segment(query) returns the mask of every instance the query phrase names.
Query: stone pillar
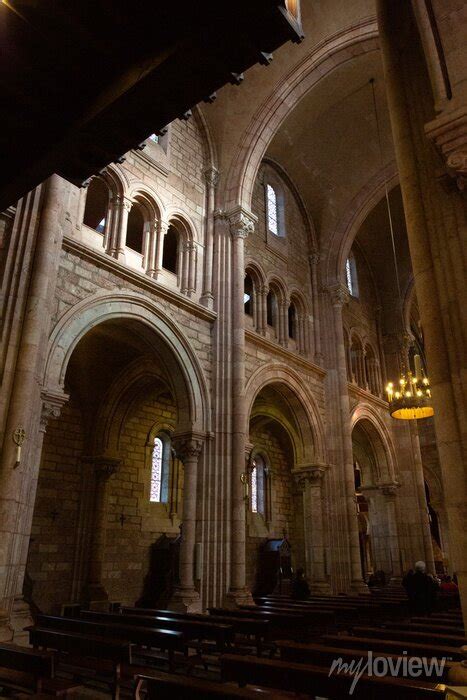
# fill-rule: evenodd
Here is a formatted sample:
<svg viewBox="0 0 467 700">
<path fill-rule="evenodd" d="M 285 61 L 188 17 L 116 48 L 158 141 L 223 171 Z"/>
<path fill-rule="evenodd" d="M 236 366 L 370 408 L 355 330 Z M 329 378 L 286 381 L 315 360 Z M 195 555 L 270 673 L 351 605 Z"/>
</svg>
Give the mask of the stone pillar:
<svg viewBox="0 0 467 700">
<path fill-rule="evenodd" d="M 339 403 L 339 412 L 342 446 L 344 486 L 347 515 L 347 523 L 348 543 L 350 559 L 351 588 L 354 593 L 363 592 L 368 593 L 368 589 L 362 578 L 358 522 L 355 506 L 355 489 L 352 442 L 350 426 L 350 410 L 347 381 L 347 375 L 342 315 L 342 306 L 348 302 L 349 293 L 345 285 L 339 284 L 329 288 L 333 311 L 334 333 L 336 345 Z"/>
<path fill-rule="evenodd" d="M 417 426 L 415 421 L 408 421 L 407 429 L 409 431 L 411 443 L 411 451 L 413 456 L 414 468 L 414 477 L 420 515 L 423 540 L 425 549 L 424 558 L 427 566 L 427 570 L 431 573 L 435 573 L 434 556 L 429 519 L 429 515 L 426 498 L 425 485 L 422 459 L 421 456 L 420 445 Z"/>
<path fill-rule="evenodd" d="M 164 239 L 169 227 L 169 223 L 165 221 L 159 221 L 156 240 L 155 265 L 155 271 L 153 275 L 152 275 L 156 280 L 160 274 L 162 270 Z"/>
<path fill-rule="evenodd" d="M 267 286 L 263 285 L 260 289 L 259 296 L 259 301 L 260 309 L 259 314 L 260 324 L 258 329 L 260 333 L 264 336 L 266 335 L 267 323 L 267 296 L 269 291 Z"/>
<path fill-rule="evenodd" d="M 94 485 L 94 502 L 91 533 L 88 576 L 84 596 L 85 600 L 90 606 L 97 607 L 101 606 L 105 607 L 109 598 L 103 582 L 103 563 L 105 551 L 107 524 L 107 485 L 109 480 L 116 472 L 120 464 L 120 460 L 112 457 L 104 456 L 90 457 L 83 460 L 91 464 L 94 468 L 95 478 Z"/>
<path fill-rule="evenodd" d="M 387 513 L 387 531 L 392 567 L 392 575 L 390 581 L 390 585 L 395 586 L 400 586 L 402 579 L 401 555 L 399 542 L 396 503 L 397 490 L 400 484 L 394 483 L 392 484 L 385 484 L 380 487 L 386 503 Z"/>
<path fill-rule="evenodd" d="M 306 572 L 312 593 L 330 593 L 330 586 L 327 580 L 325 566 L 323 503 L 322 485 L 324 475 L 327 468 L 326 465 L 316 464 L 300 465 L 293 472 L 303 494 L 303 506 Z"/>
<path fill-rule="evenodd" d="M 128 216 L 132 206 L 132 201 L 117 194 L 117 196 L 112 197 L 109 215 L 109 245 L 108 252 L 118 260 L 124 262 L 125 258 L 125 251 Z"/>
<path fill-rule="evenodd" d="M 198 434 L 188 433 L 173 435 L 172 444 L 176 454 L 184 466 L 183 503 L 183 521 L 179 560 L 179 578 L 180 582 L 175 591 L 171 603 L 171 607 L 186 612 L 201 612 L 201 603 L 199 593 L 195 587 L 194 577 L 197 512 L 198 459 L 204 444 L 204 437 Z"/>
<path fill-rule="evenodd" d="M 35 246 L 28 291 L 8 405 L 0 465 L 0 620 L 0 639 L 11 638 L 11 631 L 8 627 L 8 619 L 16 597 L 21 596 L 27 555 L 33 506 L 31 495 L 37 479 L 40 455 L 37 451 L 37 436 L 41 413 L 40 382 L 38 378 L 42 376 L 49 327 L 44 321 L 52 312 L 52 301 L 54 294 L 65 219 L 64 209 L 67 205 L 71 185 L 57 175 L 53 175 L 35 191 L 40 192 L 40 211 L 37 228 L 34 224 L 29 235 L 35 236 Z M 24 431 L 25 439 L 19 464 L 17 444 L 14 437 L 17 430 Z"/>
<path fill-rule="evenodd" d="M 219 173 L 217 169 L 212 166 L 205 170 L 205 175 L 207 187 L 206 204 L 206 221 L 205 238 L 204 261 L 203 289 L 200 301 L 206 307 L 212 309 L 213 305 L 213 252 L 214 230 L 214 221 L 215 199 L 216 187 L 219 180 Z"/>
<path fill-rule="evenodd" d="M 312 291 L 313 317 L 314 341 L 314 359 L 317 364 L 322 364 L 323 358 L 321 343 L 320 318 L 319 298 L 318 287 L 318 266 L 320 259 L 319 253 L 315 250 L 309 257 L 311 273 Z"/>
<path fill-rule="evenodd" d="M 232 282 L 232 437 L 231 526 L 231 572 L 229 598 L 237 604 L 251 599 L 251 595 L 246 586 L 246 525 L 244 495 L 241 476 L 244 471 L 244 451 L 247 421 L 245 401 L 245 345 L 244 322 L 244 239 L 253 232 L 256 217 L 241 207 L 238 207 L 228 215 L 232 242 L 233 277 Z"/>
<path fill-rule="evenodd" d="M 196 250 L 196 244 L 191 240 L 187 245 L 187 254 L 188 258 L 187 265 L 188 269 L 187 280 L 187 293 L 189 297 L 193 296 L 196 290 L 196 263 L 197 259 Z"/>
<path fill-rule="evenodd" d="M 158 236 L 159 223 L 157 219 L 152 220 L 149 225 L 147 248 L 147 254 L 145 257 L 145 268 L 148 275 L 153 278 L 156 276 L 156 256 Z"/>
<path fill-rule="evenodd" d="M 278 304 L 279 322 L 278 326 L 279 336 L 279 343 L 285 347 L 289 346 L 288 345 L 288 308 L 289 302 L 286 300 L 278 300 Z"/>
<path fill-rule="evenodd" d="M 466 373 L 461 361 L 466 346 L 465 289 L 466 281 L 462 251 L 465 246 L 465 208 L 458 188 L 467 173 L 467 131 L 465 94 L 458 93 L 442 114 L 435 118 L 434 103 L 419 37 L 411 11 L 412 3 L 399 3 L 394 0 L 377 0 L 377 13 L 386 89 L 407 228 L 407 233 L 424 338 L 435 413 L 434 417 L 449 525 L 453 569 L 457 571 L 462 604 L 465 615 L 467 601 L 466 480 L 465 455 L 467 450 Z M 442 159 L 427 138 L 427 133 L 439 148 Z"/>
</svg>

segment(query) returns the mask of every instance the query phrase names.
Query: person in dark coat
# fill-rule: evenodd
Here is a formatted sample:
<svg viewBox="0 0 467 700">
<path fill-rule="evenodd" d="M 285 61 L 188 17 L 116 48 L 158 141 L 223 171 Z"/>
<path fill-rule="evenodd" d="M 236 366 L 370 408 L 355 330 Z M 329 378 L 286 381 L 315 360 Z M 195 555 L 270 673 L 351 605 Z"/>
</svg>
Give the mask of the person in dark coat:
<svg viewBox="0 0 467 700">
<path fill-rule="evenodd" d="M 292 598 L 296 600 L 305 600 L 310 597 L 310 589 L 306 580 L 304 576 L 304 570 L 300 568 L 296 570 L 296 575 L 292 582 Z"/>
<path fill-rule="evenodd" d="M 410 575 L 408 574 L 404 577 L 403 584 L 409 599 L 409 606 L 411 614 L 416 615 L 429 615 L 433 610 L 435 604 L 439 586 L 432 576 L 426 573 L 426 567 L 425 562 L 421 561 L 415 563 L 415 572 Z"/>
</svg>

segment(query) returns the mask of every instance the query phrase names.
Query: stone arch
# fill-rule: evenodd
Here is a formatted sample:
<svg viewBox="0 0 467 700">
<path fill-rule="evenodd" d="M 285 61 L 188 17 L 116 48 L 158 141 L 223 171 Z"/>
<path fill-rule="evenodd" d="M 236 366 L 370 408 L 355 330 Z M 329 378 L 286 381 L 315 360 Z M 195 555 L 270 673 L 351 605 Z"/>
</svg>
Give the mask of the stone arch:
<svg viewBox="0 0 467 700">
<path fill-rule="evenodd" d="M 310 390 L 304 385 L 303 378 L 288 366 L 282 363 L 274 363 L 260 368 L 253 373 L 247 382 L 245 394 L 247 406 L 245 431 L 248 435 L 248 425 L 256 397 L 265 387 L 275 385 L 289 405 L 298 427 L 295 437 L 297 462 L 309 463 L 313 461 L 322 463 L 326 463 L 324 429 L 315 400 Z"/>
<path fill-rule="evenodd" d="M 242 142 L 238 144 L 237 155 L 226 178 L 225 189 L 225 198 L 228 203 L 227 209 L 240 205 L 250 211 L 255 179 L 261 162 L 270 142 L 282 123 L 307 92 L 321 79 L 358 54 L 376 50 L 378 33 L 376 21 L 373 17 L 357 26 L 353 27 L 333 37 L 323 45 L 318 45 L 298 66 L 294 65 L 267 100 L 258 109 L 245 132 Z"/>
<path fill-rule="evenodd" d="M 50 335 L 43 385 L 49 391 L 63 391 L 67 366 L 74 349 L 89 330 L 107 320 L 124 320 L 128 322 L 138 322 L 149 347 L 154 347 L 165 364 L 169 373 L 173 378 L 179 418 L 179 430 L 183 432 L 187 431 L 208 432 L 210 428 L 209 394 L 202 369 L 191 346 L 174 321 L 165 314 L 148 298 L 136 293 L 110 292 L 91 296 L 75 305 L 62 317 Z"/>
<path fill-rule="evenodd" d="M 148 206 L 152 207 L 155 219 L 165 219 L 166 215 L 166 208 L 160 196 L 156 190 L 140 180 L 132 180 L 126 189 L 125 196 L 131 200 L 136 200 L 136 198 L 140 198 L 146 202 Z"/>
<path fill-rule="evenodd" d="M 254 282 L 260 286 L 264 286 L 266 283 L 266 275 L 263 269 L 259 263 L 250 259 L 247 259 L 245 265 L 245 272 L 249 274 L 252 278 Z"/>
<path fill-rule="evenodd" d="M 167 222 L 175 227 L 182 237 L 184 243 L 191 243 L 198 240 L 199 237 L 195 225 L 189 216 L 185 213 L 180 212 L 179 210 L 171 207 L 168 207 L 166 211 Z"/>
<path fill-rule="evenodd" d="M 370 404 L 362 403 L 358 403 L 352 411 L 351 415 L 350 424 L 352 435 L 357 426 L 364 432 L 373 451 L 374 463 L 375 469 L 372 475 L 371 484 L 393 482 L 396 480 L 396 455 L 389 431 L 378 413 Z"/>
</svg>

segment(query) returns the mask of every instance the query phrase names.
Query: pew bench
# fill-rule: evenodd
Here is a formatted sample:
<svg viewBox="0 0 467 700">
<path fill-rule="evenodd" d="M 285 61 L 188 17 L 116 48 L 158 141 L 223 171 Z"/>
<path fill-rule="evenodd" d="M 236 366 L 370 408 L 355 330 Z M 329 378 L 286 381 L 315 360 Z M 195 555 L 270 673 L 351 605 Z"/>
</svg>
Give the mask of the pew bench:
<svg viewBox="0 0 467 700">
<path fill-rule="evenodd" d="M 272 700 L 282 698 L 290 698 L 290 693 L 285 693 L 278 691 L 263 692 L 258 689 L 239 688 L 235 686 L 196 678 L 190 678 L 160 673 L 137 676 L 137 683 L 135 693 L 135 700 L 142 700 L 143 696 L 141 691 L 144 687 L 146 691 L 144 698 L 148 700 L 194 700 L 201 700 L 219 698 L 226 700 L 235 700 L 239 698 L 246 698 L 260 700 Z"/>
<path fill-rule="evenodd" d="M 354 677 L 342 673 L 329 676 L 329 669 L 324 667 L 267 659 L 262 659 L 224 655 L 221 659 L 221 676 L 223 681 L 235 681 L 242 687 L 253 685 L 279 689 L 313 696 L 317 695 L 326 697 L 341 698 L 349 692 Z M 396 697 L 400 700 L 444 700 L 445 684 L 408 679 L 362 675 L 358 681 L 352 695 L 357 700 L 392 700 Z"/>
<path fill-rule="evenodd" d="M 131 646 L 129 642 L 115 637 L 111 639 L 94 635 L 36 627 L 29 627 L 30 643 L 34 649 L 52 649 L 66 655 L 65 659 L 73 665 L 89 668 L 88 660 L 98 660 L 98 666 L 101 671 L 110 671 L 111 678 L 108 682 L 111 688 L 113 700 L 118 700 L 120 693 L 121 670 L 124 663 L 131 664 Z"/>
<path fill-rule="evenodd" d="M 308 625 L 299 613 L 295 613 L 283 614 L 258 608 L 257 606 L 251 606 L 252 610 L 248 610 L 241 608 L 236 609 L 212 608 L 208 608 L 209 615 L 233 617 L 243 619 L 253 619 L 269 622 L 270 628 L 271 639 L 275 638 L 277 634 L 283 637 L 285 633 L 292 636 L 308 634 Z"/>
<path fill-rule="evenodd" d="M 459 644 L 467 644 L 467 639 L 463 627 L 459 627 L 446 625 L 438 625 L 429 623 L 428 620 L 421 622 L 417 622 L 412 619 L 410 622 L 389 622 L 384 623 L 385 628 L 428 633 L 437 638 L 441 635 L 445 635 L 459 637 Z"/>
<path fill-rule="evenodd" d="M 330 628 L 336 626 L 336 619 L 334 611 L 322 607 L 318 609 L 295 609 L 273 606 L 241 605 L 240 610 L 254 613 L 255 614 L 259 611 L 263 614 L 273 616 L 275 615 L 284 617 L 284 623 L 289 616 L 288 625 L 296 618 L 300 618 L 303 622 L 306 632 L 312 626 L 314 631 L 329 631 Z"/>
<path fill-rule="evenodd" d="M 258 620 L 250 617 L 244 618 L 239 618 L 230 616 L 210 615 L 199 613 L 188 613 L 173 611 L 162 609 L 148 609 L 140 608 L 122 607 L 121 612 L 122 616 L 131 615 L 150 616 L 159 617 L 157 616 L 167 617 L 175 619 L 182 619 L 200 621 L 210 621 L 221 624 L 226 624 L 232 626 L 235 635 L 241 635 L 248 638 L 252 637 L 255 641 L 257 655 L 260 657 L 264 649 L 270 649 L 270 623 L 266 620 Z"/>
<path fill-rule="evenodd" d="M 293 642 L 286 640 L 278 640 L 276 644 L 279 651 L 281 660 L 327 667 L 329 669 L 335 659 L 339 657 L 343 658 L 344 662 L 358 661 L 362 656 L 362 651 L 354 648 L 348 648 L 315 643 L 303 643 Z M 400 654 L 377 652 L 379 656 L 396 661 L 405 658 Z M 446 683 L 449 670 L 453 667 L 453 662 L 446 661 L 442 676 L 438 680 Z M 419 679 L 430 681 L 430 677 L 426 677 L 422 674 Z"/>
<path fill-rule="evenodd" d="M 400 639 L 417 642 L 426 643 L 433 643 L 449 646 L 460 647 L 462 643 L 462 639 L 457 636 L 448 634 L 431 633 L 427 632 L 406 630 L 393 629 L 387 625 L 385 628 L 377 627 L 356 626 L 352 628 L 352 632 L 358 636 L 374 637 L 379 638 L 383 635 L 385 639 Z"/>
<path fill-rule="evenodd" d="M 382 636 L 382 630 L 380 630 L 380 635 L 376 637 L 372 637 L 352 635 L 324 635 L 322 639 L 324 643 L 329 643 L 334 646 L 382 652 L 388 652 L 398 654 L 405 652 L 414 656 L 435 656 L 441 658 L 443 657 L 451 660 L 458 661 L 462 660 L 463 656 L 459 647 L 439 645 L 434 642 L 430 643 L 413 642 L 406 639 L 387 639 Z"/>
<path fill-rule="evenodd" d="M 58 697 L 65 696 L 71 688 L 78 687 L 75 683 L 55 677 L 55 661 L 53 652 L 35 650 L 9 643 L 0 643 L 0 687 L 16 691 L 31 691 L 38 695 L 43 691 L 49 695 Z"/>
</svg>

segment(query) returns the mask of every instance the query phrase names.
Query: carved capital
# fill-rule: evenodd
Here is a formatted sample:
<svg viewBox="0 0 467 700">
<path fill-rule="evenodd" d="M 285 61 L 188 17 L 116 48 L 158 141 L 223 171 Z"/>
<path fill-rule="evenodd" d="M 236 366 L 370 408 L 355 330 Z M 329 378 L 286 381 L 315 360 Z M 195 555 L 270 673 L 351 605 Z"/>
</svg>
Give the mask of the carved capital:
<svg viewBox="0 0 467 700">
<path fill-rule="evenodd" d="M 239 238 L 244 239 L 253 233 L 257 217 L 241 207 L 238 207 L 227 214 L 231 234 L 233 238 Z"/>
<path fill-rule="evenodd" d="M 309 260 L 312 266 L 317 265 L 320 261 L 320 253 L 317 251 L 313 251 L 309 256 Z"/>
<path fill-rule="evenodd" d="M 308 464 L 298 465 L 297 469 L 293 470 L 293 474 L 300 489 L 304 489 L 307 484 L 321 488 L 323 482 L 323 478 L 328 468 L 327 464 L 318 463 L 314 464 Z"/>
<path fill-rule="evenodd" d="M 329 293 L 332 305 L 335 307 L 342 307 L 349 302 L 350 295 L 349 291 L 345 285 L 341 284 L 337 284 L 332 286 L 327 287 L 327 292 Z"/>
<path fill-rule="evenodd" d="M 59 418 L 61 410 L 63 406 L 69 399 L 69 395 L 68 395 L 60 389 L 47 389 L 43 388 L 41 392 L 42 405 L 40 419 L 40 431 L 45 433 L 49 420 Z"/>
<path fill-rule="evenodd" d="M 122 459 L 107 455 L 98 455 L 94 456 L 83 457 L 83 462 L 90 464 L 93 468 L 97 479 L 105 481 L 109 479 L 112 475 L 116 473 L 121 463 Z"/>
<path fill-rule="evenodd" d="M 400 484 L 397 482 L 390 482 L 392 483 L 382 484 L 378 486 L 384 496 L 390 499 L 394 498 L 397 494 L 397 490 L 400 488 Z"/>
<path fill-rule="evenodd" d="M 219 171 L 214 167 L 209 167 L 204 170 L 204 174 L 207 185 L 214 188 L 217 186 L 219 179 Z"/>
<path fill-rule="evenodd" d="M 444 112 L 425 126 L 425 132 L 428 138 L 433 141 L 445 160 L 447 172 L 456 182 L 459 189 L 464 190 L 467 174 L 467 108 L 464 106 L 456 110 Z"/>
<path fill-rule="evenodd" d="M 179 459 L 185 464 L 190 461 L 197 461 L 204 444 L 204 436 L 200 434 L 186 433 L 187 434 L 174 435 L 172 438 L 172 445 L 177 458 Z"/>
</svg>

